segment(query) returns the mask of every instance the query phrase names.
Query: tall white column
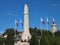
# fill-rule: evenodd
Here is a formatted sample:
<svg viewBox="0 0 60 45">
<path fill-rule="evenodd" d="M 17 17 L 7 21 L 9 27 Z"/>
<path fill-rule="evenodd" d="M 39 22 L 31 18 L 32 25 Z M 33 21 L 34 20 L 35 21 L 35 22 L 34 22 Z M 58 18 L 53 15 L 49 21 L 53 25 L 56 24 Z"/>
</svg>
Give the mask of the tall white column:
<svg viewBox="0 0 60 45">
<path fill-rule="evenodd" d="M 22 35 L 22 39 L 23 41 L 26 40 L 27 41 L 31 39 L 31 36 L 29 30 L 29 23 L 28 12 L 28 8 L 27 4 L 25 4 L 24 9 L 24 30 Z"/>
</svg>

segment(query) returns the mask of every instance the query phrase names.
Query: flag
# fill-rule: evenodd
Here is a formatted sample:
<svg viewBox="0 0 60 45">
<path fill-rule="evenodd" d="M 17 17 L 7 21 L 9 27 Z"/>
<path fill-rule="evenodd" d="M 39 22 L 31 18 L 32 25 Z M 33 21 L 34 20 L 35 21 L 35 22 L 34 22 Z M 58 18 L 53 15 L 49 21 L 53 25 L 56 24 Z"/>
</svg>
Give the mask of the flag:
<svg viewBox="0 0 60 45">
<path fill-rule="evenodd" d="M 47 20 L 47 24 L 49 24 L 48 17 L 46 18 Z"/>
<path fill-rule="evenodd" d="M 18 26 L 18 23 L 16 19 L 15 20 L 15 25 Z"/>
<path fill-rule="evenodd" d="M 41 23 L 44 24 L 45 24 L 45 23 L 42 17 L 41 18 Z"/>
<path fill-rule="evenodd" d="M 21 25 L 22 21 L 20 18 L 20 23 Z"/>
<path fill-rule="evenodd" d="M 53 17 L 53 24 L 55 24 L 55 19 Z"/>
<path fill-rule="evenodd" d="M 22 20 L 20 18 L 20 24 L 23 26 Z"/>
</svg>

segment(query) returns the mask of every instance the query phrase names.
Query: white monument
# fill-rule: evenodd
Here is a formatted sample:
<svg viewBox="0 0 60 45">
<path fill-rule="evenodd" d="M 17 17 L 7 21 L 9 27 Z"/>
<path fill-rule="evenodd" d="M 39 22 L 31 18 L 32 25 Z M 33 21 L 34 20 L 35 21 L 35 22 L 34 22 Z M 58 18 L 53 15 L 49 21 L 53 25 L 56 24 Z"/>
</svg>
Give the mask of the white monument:
<svg viewBox="0 0 60 45">
<path fill-rule="evenodd" d="M 29 41 L 31 38 L 31 36 L 29 30 L 29 23 L 28 12 L 28 8 L 27 4 L 25 4 L 24 9 L 24 31 L 22 33 L 21 40 L 20 40 L 13 44 L 18 45 L 29 45 Z"/>
<path fill-rule="evenodd" d="M 57 31 L 57 27 L 55 23 L 53 24 L 52 25 L 52 33 L 58 32 Z"/>
<path fill-rule="evenodd" d="M 31 37 L 29 30 L 29 23 L 28 12 L 28 8 L 27 4 L 25 4 L 24 9 L 24 30 L 22 34 L 22 41 L 28 41 L 32 38 Z"/>
<path fill-rule="evenodd" d="M 57 27 L 54 19 L 53 17 L 52 29 L 52 30 L 53 35 L 56 31 L 57 33 Z"/>
</svg>

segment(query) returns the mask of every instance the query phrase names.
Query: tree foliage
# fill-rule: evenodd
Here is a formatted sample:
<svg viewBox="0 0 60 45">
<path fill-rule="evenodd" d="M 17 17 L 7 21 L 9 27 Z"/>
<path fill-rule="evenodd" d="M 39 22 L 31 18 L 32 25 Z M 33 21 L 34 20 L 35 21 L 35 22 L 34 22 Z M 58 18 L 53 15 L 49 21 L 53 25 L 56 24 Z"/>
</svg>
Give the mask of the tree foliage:
<svg viewBox="0 0 60 45">
<path fill-rule="evenodd" d="M 33 32 L 32 37 L 30 41 L 30 45 L 38 45 L 38 40 L 35 33 L 34 34 Z"/>
<path fill-rule="evenodd" d="M 58 31 L 54 34 L 56 36 L 53 36 L 53 33 L 52 35 L 51 31 L 47 30 L 49 31 L 45 30 L 42 30 L 42 37 L 41 35 L 41 30 L 40 30 L 36 28 L 32 29 L 30 27 L 31 31 L 32 34 L 35 32 L 36 36 L 37 37 L 41 37 L 40 40 L 40 45 L 60 45 L 60 31 Z M 34 45 L 34 43 L 32 44 Z M 34 36 L 32 36 L 32 37 L 33 37 Z M 38 39 L 39 38 L 37 38 L 37 39 Z M 33 41 L 33 40 L 32 39 L 32 41 Z M 38 44 L 38 43 L 37 42 L 37 44 Z"/>
<path fill-rule="evenodd" d="M 30 41 L 29 40 L 30 44 L 31 45 L 60 45 L 60 31 L 57 31 L 54 35 L 53 37 L 53 34 L 50 32 L 52 31 L 47 30 L 49 31 L 45 30 L 42 30 L 42 37 L 41 34 L 41 30 L 36 28 L 37 27 L 33 28 L 30 28 L 30 32 L 32 37 Z M 6 39 L 0 38 L 0 45 L 4 45 L 2 44 L 5 43 L 5 45 L 14 45 L 14 40 L 15 30 L 17 35 L 18 33 L 18 31 L 12 28 L 8 29 L 7 28 L 6 32 L 4 32 L 3 36 L 7 34 L 7 38 Z M 40 41 L 39 42 L 39 40 L 40 40 Z"/>
<path fill-rule="evenodd" d="M 8 29 L 6 30 L 7 34 L 7 37 L 5 43 L 5 45 L 14 45 L 14 38 L 15 30 L 11 28 L 12 29 Z"/>
<path fill-rule="evenodd" d="M 3 45 L 4 40 L 2 40 L 4 39 L 0 37 L 0 45 Z"/>
</svg>

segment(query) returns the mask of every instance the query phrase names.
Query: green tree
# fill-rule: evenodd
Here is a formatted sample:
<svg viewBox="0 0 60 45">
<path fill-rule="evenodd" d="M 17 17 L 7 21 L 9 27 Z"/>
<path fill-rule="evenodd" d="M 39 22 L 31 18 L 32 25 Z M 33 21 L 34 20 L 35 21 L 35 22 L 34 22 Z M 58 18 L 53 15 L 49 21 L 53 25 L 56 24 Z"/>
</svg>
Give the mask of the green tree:
<svg viewBox="0 0 60 45">
<path fill-rule="evenodd" d="M 6 33 L 7 31 L 7 36 L 6 40 L 5 45 L 14 45 L 14 36 L 15 32 L 14 29 L 10 28 L 11 29 L 7 29 Z"/>
<path fill-rule="evenodd" d="M 38 45 L 38 40 L 35 33 L 34 34 L 33 32 L 32 37 L 30 41 L 30 45 Z"/>
<path fill-rule="evenodd" d="M 48 39 L 46 35 L 42 36 L 40 40 L 41 40 L 40 43 L 40 45 L 49 45 L 49 43 Z"/>
<path fill-rule="evenodd" d="M 0 36 L 0 45 L 3 45 L 3 40 Z"/>
</svg>

